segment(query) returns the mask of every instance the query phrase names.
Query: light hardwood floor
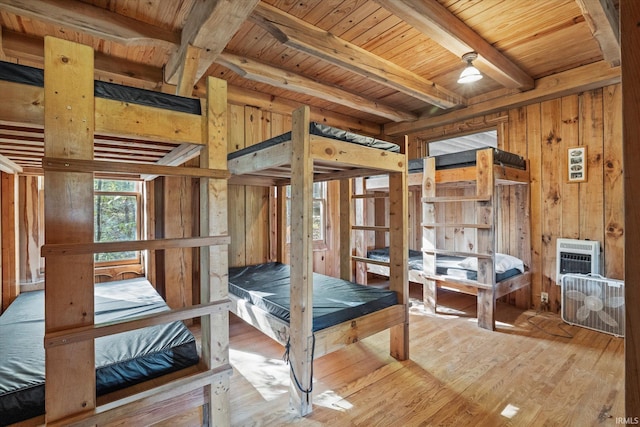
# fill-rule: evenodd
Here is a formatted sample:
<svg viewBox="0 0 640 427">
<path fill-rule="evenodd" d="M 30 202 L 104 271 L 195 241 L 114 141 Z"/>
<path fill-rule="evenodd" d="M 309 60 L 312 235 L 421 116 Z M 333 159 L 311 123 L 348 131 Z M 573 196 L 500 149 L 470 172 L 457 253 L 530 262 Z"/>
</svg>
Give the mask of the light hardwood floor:
<svg viewBox="0 0 640 427">
<path fill-rule="evenodd" d="M 316 360 L 314 364 L 314 412 L 303 419 L 288 411 L 288 367 L 282 360 L 284 348 L 232 315 L 230 326 L 230 356 L 234 371 L 231 384 L 231 420 L 233 426 L 502 426 L 616 426 L 616 417 L 624 417 L 623 339 L 562 323 L 558 315 L 521 310 L 498 302 L 496 332 L 479 329 L 476 324 L 475 297 L 444 291 L 439 295 L 439 309 L 436 315 L 426 314 L 419 299 L 420 289 L 412 289 L 410 361 L 398 362 L 388 355 L 388 335 L 384 332 Z"/>
</svg>

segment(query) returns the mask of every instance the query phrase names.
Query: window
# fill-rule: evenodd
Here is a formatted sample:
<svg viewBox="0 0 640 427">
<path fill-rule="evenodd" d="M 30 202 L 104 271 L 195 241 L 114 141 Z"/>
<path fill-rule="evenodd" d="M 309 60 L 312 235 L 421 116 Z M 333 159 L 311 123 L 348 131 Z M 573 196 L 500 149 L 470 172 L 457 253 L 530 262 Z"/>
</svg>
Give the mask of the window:
<svg viewBox="0 0 640 427">
<path fill-rule="evenodd" d="M 106 242 L 139 240 L 140 236 L 141 194 L 141 182 L 131 181 L 96 179 L 94 183 L 94 242 Z M 125 252 L 95 253 L 95 262 L 104 265 L 127 264 L 140 262 L 140 251 L 126 251 Z"/>
<path fill-rule="evenodd" d="M 326 210 L 327 188 L 326 182 L 317 182 L 313 184 L 313 198 L 312 202 L 313 218 L 312 226 L 314 246 L 326 244 Z M 288 245 L 290 242 L 290 214 L 291 186 L 286 186 L 286 205 L 287 233 L 286 240 Z"/>
</svg>

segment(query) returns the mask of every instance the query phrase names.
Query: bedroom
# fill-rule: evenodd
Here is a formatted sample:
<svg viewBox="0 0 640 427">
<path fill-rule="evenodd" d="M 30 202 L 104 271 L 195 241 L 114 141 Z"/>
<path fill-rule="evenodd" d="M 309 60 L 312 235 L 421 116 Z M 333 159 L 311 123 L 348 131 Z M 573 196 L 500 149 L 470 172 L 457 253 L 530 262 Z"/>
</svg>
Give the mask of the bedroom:
<svg viewBox="0 0 640 427">
<path fill-rule="evenodd" d="M 501 303 L 521 310 L 540 308 L 541 292 L 548 293 L 550 313 L 559 313 L 560 292 L 555 283 L 555 242 L 560 236 L 600 241 L 603 249 L 603 274 L 612 278 L 632 280 L 634 265 L 623 261 L 634 249 L 623 236 L 634 229 L 622 206 L 634 189 L 622 187 L 623 150 L 629 149 L 621 141 L 624 114 L 620 66 L 610 66 L 603 40 L 593 36 L 590 21 L 603 25 L 592 10 L 584 11 L 578 1 L 525 2 L 519 7 L 501 9 L 497 2 L 438 2 L 467 23 L 456 27 L 458 40 L 469 26 L 527 70 L 535 89 L 515 90 L 496 80 L 495 61 L 504 61 L 507 56 L 491 57 L 477 38 L 470 40 L 481 57 L 474 62 L 486 75 L 476 86 L 464 87 L 455 82 L 464 65 L 459 54 L 451 53 L 421 32 L 419 23 L 412 22 L 399 11 L 389 12 L 383 2 L 340 2 L 339 8 L 317 2 L 246 2 L 234 9 L 226 32 L 216 32 L 216 13 L 232 13 L 217 2 L 204 2 L 192 11 L 193 2 L 182 2 L 173 8 L 147 7 L 135 1 L 104 5 L 100 2 L 74 2 L 75 21 L 59 11 L 57 2 L 32 2 L 30 7 L 10 1 L 1 1 L 3 60 L 43 69 L 43 35 L 54 35 L 90 45 L 95 49 L 95 78 L 135 87 L 204 97 L 203 71 L 228 81 L 227 128 L 227 151 L 232 152 L 292 129 L 291 113 L 301 105 L 309 105 L 312 120 L 398 142 L 407 134 L 409 159 L 426 155 L 426 143 L 446 136 L 470 133 L 490 128 L 498 131 L 500 148 L 523 155 L 530 162 L 531 264 L 532 278 L 528 296 L 518 290 Z M 3 172 L 3 230 L 15 230 L 15 234 L 3 232 L 3 309 L 11 302 L 19 287 L 37 286 L 43 275 L 40 251 L 44 236 L 38 210 L 42 189 L 32 158 L 42 157 L 42 127 L 30 122 L 29 130 L 11 128 L 39 105 L 23 91 L 27 103 L 5 102 L 0 107 L 4 136 L 1 154 L 27 171 L 17 174 Z M 232 177 L 228 189 L 229 267 L 275 260 L 280 249 L 275 234 L 275 200 L 272 187 L 234 185 Z M 439 85 L 442 93 L 418 91 L 405 79 L 403 90 L 379 83 L 387 77 L 346 64 L 336 65 L 344 56 L 317 59 L 320 54 L 273 23 L 295 21 L 294 16 L 305 16 L 305 31 L 331 30 L 355 45 L 365 46 L 376 54 L 358 58 L 365 65 L 384 56 Z M 145 180 L 146 196 L 160 207 L 146 238 L 188 238 L 199 225 L 190 214 L 200 191 L 190 179 L 167 177 Z M 199 301 L 198 258 L 191 250 L 171 249 L 148 256 L 145 274 L 174 309 Z M 340 184 L 330 181 L 320 188 L 318 202 L 326 214 L 323 234 L 312 250 L 314 272 L 340 277 Z M 568 148 L 588 145 L 589 173 L 585 182 L 566 182 L 565 158 Z M 167 147 L 136 147 L 137 141 L 129 141 L 131 157 L 153 163 L 167 154 Z M 181 85 L 163 84 L 162 67 L 173 68 L 176 60 L 187 66 L 170 81 Z M 469 105 L 447 111 L 414 96 L 441 103 L 464 98 Z M 533 23 L 519 15 L 540 16 L 545 9 L 554 9 L 553 20 Z M 187 29 L 192 32 L 191 44 L 208 43 L 205 51 L 186 44 L 177 52 L 181 33 L 186 40 Z M 100 139 L 102 153 L 108 153 L 116 142 L 106 133 Z M 425 52 L 434 59 L 412 65 L 412 57 Z M 124 271 L 126 279 L 129 269 L 105 268 L 103 278 Z M 183 161 L 191 155 L 182 146 L 175 157 Z M 88 29 L 76 23 L 88 16 L 93 17 Z M 627 353 L 627 367 L 638 356 Z M 638 393 L 627 388 L 627 400 Z M 197 159 L 190 159 L 189 167 L 198 167 Z M 27 146 L 21 153 L 11 148 Z M 522 307 L 528 297 L 532 307 Z M 29 210 L 20 205 L 29 199 Z M 633 330 L 633 317 L 626 325 Z M 634 171 L 625 170 L 625 180 Z M 515 21 L 519 30 L 507 25 Z"/>
</svg>

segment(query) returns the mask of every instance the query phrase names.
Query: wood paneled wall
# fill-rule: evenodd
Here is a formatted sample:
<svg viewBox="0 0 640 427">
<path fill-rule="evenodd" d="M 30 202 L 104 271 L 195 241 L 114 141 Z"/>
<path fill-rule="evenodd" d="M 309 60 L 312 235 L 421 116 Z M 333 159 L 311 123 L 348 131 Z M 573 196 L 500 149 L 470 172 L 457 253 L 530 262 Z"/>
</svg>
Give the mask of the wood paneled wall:
<svg viewBox="0 0 640 427">
<path fill-rule="evenodd" d="M 498 129 L 499 148 L 522 155 L 529 160 L 531 171 L 530 200 L 531 210 L 531 269 L 533 273 L 532 298 L 535 307 L 540 308 L 540 292 L 549 292 L 551 310 L 558 312 L 560 307 L 560 289 L 555 282 L 556 260 L 556 239 L 560 237 L 569 238 L 599 240 L 602 246 L 603 276 L 618 279 L 624 279 L 624 227 L 622 157 L 622 97 L 620 84 L 578 94 L 534 104 L 500 113 L 476 118 L 465 122 L 431 129 L 409 138 L 412 145 L 410 152 L 417 156 L 424 155 L 426 141 L 466 132 L 494 127 Z M 586 182 L 569 184 L 567 174 L 567 154 L 569 147 L 586 146 L 588 153 L 588 178 Z M 508 222 L 507 208 L 509 201 L 508 197 L 501 200 L 503 221 Z M 501 234 L 500 239 L 506 242 L 512 238 Z"/>
</svg>

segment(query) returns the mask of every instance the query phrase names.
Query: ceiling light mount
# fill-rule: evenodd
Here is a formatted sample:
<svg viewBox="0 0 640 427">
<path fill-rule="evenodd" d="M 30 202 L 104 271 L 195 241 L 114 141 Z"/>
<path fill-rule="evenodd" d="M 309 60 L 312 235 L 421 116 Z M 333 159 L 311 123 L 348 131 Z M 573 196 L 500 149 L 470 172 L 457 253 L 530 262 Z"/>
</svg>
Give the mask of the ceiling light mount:
<svg viewBox="0 0 640 427">
<path fill-rule="evenodd" d="M 483 76 L 477 68 L 473 66 L 472 61 L 477 59 L 478 55 L 477 52 L 469 52 L 462 55 L 462 61 L 467 63 L 467 66 L 463 69 L 457 82 L 460 84 L 465 84 L 474 82 L 479 80 L 483 78 Z"/>
</svg>

